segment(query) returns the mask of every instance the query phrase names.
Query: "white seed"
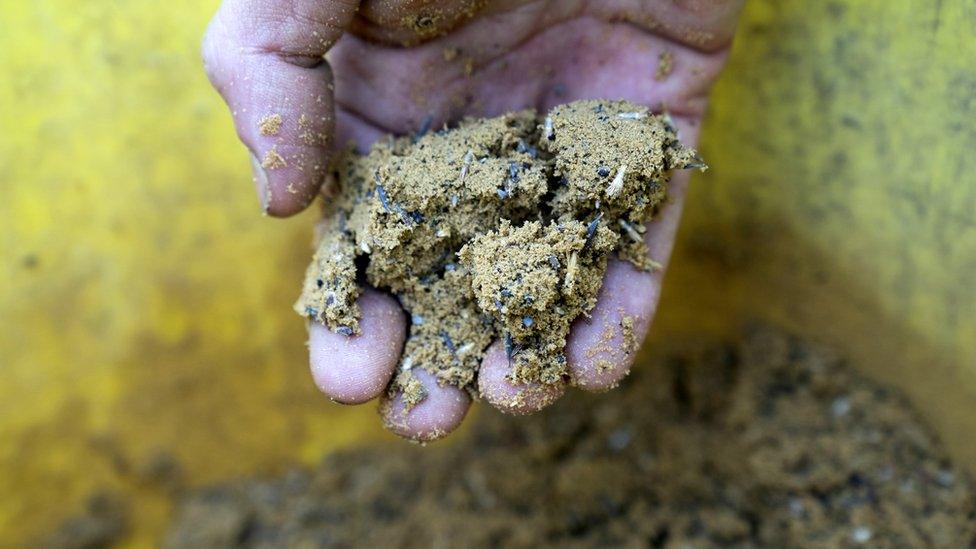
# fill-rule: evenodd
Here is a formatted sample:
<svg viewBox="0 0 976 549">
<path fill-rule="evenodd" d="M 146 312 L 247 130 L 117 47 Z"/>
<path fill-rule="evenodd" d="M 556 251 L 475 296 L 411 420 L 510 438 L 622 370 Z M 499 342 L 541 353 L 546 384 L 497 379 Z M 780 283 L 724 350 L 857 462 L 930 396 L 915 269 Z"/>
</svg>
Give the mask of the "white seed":
<svg viewBox="0 0 976 549">
<path fill-rule="evenodd" d="M 608 197 L 612 198 L 618 195 L 622 190 L 625 172 L 627 168 L 625 164 L 620 166 L 614 178 L 606 190 L 606 193 Z"/>
<path fill-rule="evenodd" d="M 578 257 L 577 252 L 573 252 L 568 261 L 566 275 L 564 283 L 565 287 L 572 290 L 575 280 L 576 272 L 578 268 Z"/>
<path fill-rule="evenodd" d="M 862 544 L 867 543 L 873 537 L 873 533 L 869 527 L 859 526 L 854 529 L 852 533 L 852 538 L 855 543 Z"/>
<path fill-rule="evenodd" d="M 467 175 L 474 158 L 473 151 L 469 149 L 464 156 L 460 174 L 460 183 L 463 184 Z"/>
<path fill-rule="evenodd" d="M 554 138 L 554 131 L 552 118 L 547 116 L 544 122 L 544 134 L 546 138 L 550 140 Z"/>
<path fill-rule="evenodd" d="M 631 120 L 638 120 L 646 118 L 647 114 L 642 112 L 624 112 L 617 114 L 619 118 Z"/>
<path fill-rule="evenodd" d="M 403 359 L 401 366 L 401 371 L 408 371 L 412 369 L 413 364 L 413 360 L 412 356 L 408 356 Z"/>
<path fill-rule="evenodd" d="M 362 243 L 361 241 L 360 247 L 363 252 L 367 254 L 371 254 L 371 249 L 367 242 L 363 241 Z"/>
<path fill-rule="evenodd" d="M 642 240 L 641 236 L 633 226 L 629 223 L 623 219 L 618 220 L 619 225 L 623 228 L 629 237 L 635 242 L 641 242 Z"/>
</svg>

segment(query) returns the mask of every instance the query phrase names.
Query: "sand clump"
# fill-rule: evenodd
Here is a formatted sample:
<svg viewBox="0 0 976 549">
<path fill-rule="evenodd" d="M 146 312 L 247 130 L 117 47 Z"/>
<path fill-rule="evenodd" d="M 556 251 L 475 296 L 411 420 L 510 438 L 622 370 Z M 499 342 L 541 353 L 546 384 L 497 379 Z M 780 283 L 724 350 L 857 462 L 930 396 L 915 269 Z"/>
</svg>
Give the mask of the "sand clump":
<svg viewBox="0 0 976 549">
<path fill-rule="evenodd" d="M 681 145 L 668 115 L 653 115 L 645 108 L 622 101 L 581 101 L 556 107 L 544 116 L 528 110 L 491 119 L 465 120 L 458 127 L 421 136 L 381 139 L 366 156 L 348 152 L 339 156 L 333 169 L 338 191 L 328 202 L 315 253 L 295 308 L 299 314 L 344 335 L 359 334 L 357 299 L 364 283 L 394 293 L 410 316 L 410 329 L 393 388 L 420 387 L 410 371 L 422 367 L 441 381 L 476 392 L 477 371 L 487 348 L 495 339 L 503 341 L 515 382 L 557 383 L 567 375 L 564 349 L 572 320 L 592 309 L 611 253 L 647 271 L 656 267 L 643 241 L 644 224 L 665 204 L 671 170 L 705 167 L 695 152 Z M 408 404 L 419 402 L 424 396 L 407 391 Z"/>
</svg>

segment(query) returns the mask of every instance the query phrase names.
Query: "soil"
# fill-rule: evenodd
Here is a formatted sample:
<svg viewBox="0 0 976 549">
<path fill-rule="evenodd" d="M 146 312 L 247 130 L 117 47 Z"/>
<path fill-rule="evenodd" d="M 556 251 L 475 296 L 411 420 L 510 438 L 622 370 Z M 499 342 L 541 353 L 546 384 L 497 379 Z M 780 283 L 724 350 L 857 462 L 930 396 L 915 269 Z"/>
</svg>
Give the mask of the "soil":
<svg viewBox="0 0 976 549">
<path fill-rule="evenodd" d="M 486 411 L 456 441 L 423 448 L 402 444 L 364 448 L 331 455 L 314 470 L 297 469 L 279 478 L 233 482 L 185 495 L 165 542 L 170 547 L 438 547 L 537 546 L 718 547 L 798 546 L 971 547 L 976 543 L 976 492 L 971 482 L 948 462 L 943 449 L 899 394 L 861 378 L 830 351 L 767 328 L 755 328 L 734 346 L 696 344 L 644 364 L 611 399 L 575 393 L 536 416 L 516 418 Z"/>
<path fill-rule="evenodd" d="M 327 202 L 324 225 L 295 311 L 348 337 L 359 333 L 357 299 L 364 283 L 393 292 L 413 320 L 393 388 L 420 386 L 409 372 L 422 367 L 441 381 L 475 392 L 477 371 L 488 346 L 496 339 L 504 341 L 514 383 L 556 384 L 566 378 L 567 366 L 563 351 L 572 320 L 593 308 L 610 254 L 615 253 L 645 270 L 656 267 L 643 241 L 644 225 L 665 202 L 672 169 L 705 168 L 697 153 L 680 145 L 671 119 L 625 101 L 584 101 L 558 106 L 544 116 L 528 110 L 491 119 L 468 119 L 453 129 L 418 136 L 380 140 L 367 155 L 343 153 L 332 168 L 338 191 Z M 408 402 L 419 402 L 423 394 L 406 394 Z"/>
</svg>

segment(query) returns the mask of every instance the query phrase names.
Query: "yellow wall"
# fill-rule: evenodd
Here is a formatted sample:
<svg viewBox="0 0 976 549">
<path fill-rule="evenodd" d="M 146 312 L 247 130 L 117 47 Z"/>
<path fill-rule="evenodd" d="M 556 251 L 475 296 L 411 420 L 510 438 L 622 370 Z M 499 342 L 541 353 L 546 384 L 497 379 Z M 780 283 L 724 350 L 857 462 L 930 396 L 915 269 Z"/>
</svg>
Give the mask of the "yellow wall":
<svg viewBox="0 0 976 549">
<path fill-rule="evenodd" d="M 229 118 L 201 74 L 197 53 L 199 36 L 216 2 L 43 0 L 0 4 L 0 373 L 0 542 L 28 539 L 51 527 L 98 485 L 134 495 L 135 543 L 151 540 L 166 515 L 165 490 L 152 483 L 146 470 L 164 448 L 181 461 L 184 479 L 195 484 L 247 472 L 277 470 L 292 461 L 313 461 L 330 448 L 381 435 L 371 409 L 339 408 L 317 397 L 305 369 L 303 324 L 289 310 L 307 256 L 310 215 L 279 223 L 261 219 L 251 189 L 245 152 L 235 141 Z M 976 406 L 976 213 L 976 40 L 976 5 L 966 0 L 834 0 L 753 0 L 747 11 L 729 70 L 718 89 L 702 147 L 713 168 L 696 182 L 654 338 L 658 341 L 700 329 L 727 335 L 745 318 L 765 316 L 844 347 L 872 375 L 906 388 L 929 420 L 942 431 L 955 455 L 976 471 Z"/>
</svg>

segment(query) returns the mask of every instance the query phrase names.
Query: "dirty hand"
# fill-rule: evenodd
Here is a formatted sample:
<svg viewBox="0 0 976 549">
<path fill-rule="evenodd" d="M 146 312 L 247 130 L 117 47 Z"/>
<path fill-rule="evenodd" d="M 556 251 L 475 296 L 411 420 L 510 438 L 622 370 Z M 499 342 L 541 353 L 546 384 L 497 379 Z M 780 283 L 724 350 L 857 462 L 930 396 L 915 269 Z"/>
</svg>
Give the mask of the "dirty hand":
<svg viewBox="0 0 976 549">
<path fill-rule="evenodd" d="M 302 211 L 319 192 L 332 146 L 354 141 L 362 151 L 385 133 L 403 134 L 439 127 L 468 115 L 489 116 L 531 107 L 544 111 L 557 104 L 585 98 L 625 99 L 671 113 L 684 144 L 695 145 L 708 93 L 726 59 L 742 0 L 488 0 L 225 0 L 208 28 L 202 49 L 207 73 L 230 107 L 239 136 L 250 151 L 258 195 L 267 214 L 284 217 Z M 452 386 L 439 386 L 428 373 L 414 370 L 429 392 L 426 399 L 406 413 L 399 395 L 383 394 L 398 362 L 406 331 L 406 319 L 395 298 L 369 289 L 360 297 L 362 335 L 349 338 L 312 323 L 309 344 L 311 370 L 319 388 L 339 403 L 362 403 L 382 395 L 381 409 L 387 426 L 402 436 L 429 441 L 456 429 L 471 403 L 466 393 Z M 635 334 L 643 340 L 658 302 L 663 270 L 645 274 L 626 263 L 611 259 L 592 319 L 574 323 L 566 353 L 572 385 L 591 391 L 611 389 L 628 373 L 634 356 L 618 329 L 608 341 L 604 326 L 619 326 L 624 315 L 636 318 Z M 513 414 L 534 412 L 561 396 L 564 387 L 515 387 L 506 381 L 508 362 L 497 341 L 485 358 L 479 376 L 479 389 L 488 401 Z M 671 252 L 689 173 L 677 172 L 670 186 L 671 202 L 649 226 L 646 237 L 653 259 L 665 265 Z"/>
</svg>

